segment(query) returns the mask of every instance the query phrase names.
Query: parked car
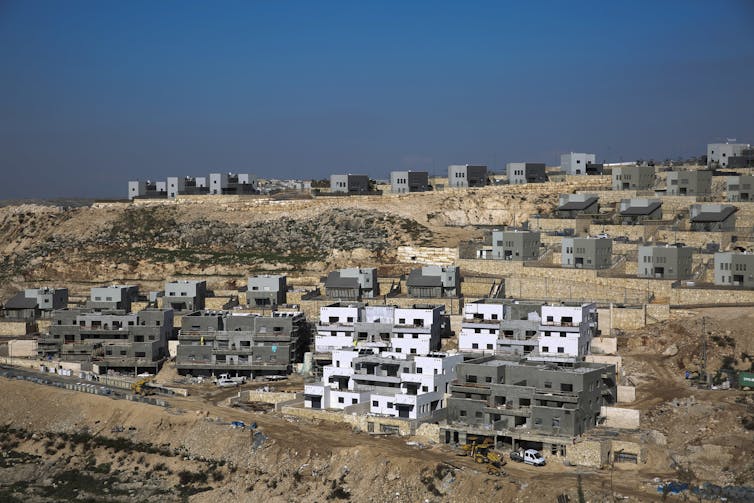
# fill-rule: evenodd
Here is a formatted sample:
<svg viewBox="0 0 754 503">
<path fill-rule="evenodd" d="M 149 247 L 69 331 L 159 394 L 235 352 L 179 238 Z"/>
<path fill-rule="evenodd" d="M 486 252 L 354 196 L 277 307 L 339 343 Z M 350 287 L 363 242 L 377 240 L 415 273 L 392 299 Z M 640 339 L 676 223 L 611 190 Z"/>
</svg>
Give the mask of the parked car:
<svg viewBox="0 0 754 503">
<path fill-rule="evenodd" d="M 216 383 L 218 387 L 236 387 L 240 385 L 240 383 L 230 379 L 218 379 Z"/>
<path fill-rule="evenodd" d="M 509 454 L 512 461 L 523 463 L 535 466 L 543 466 L 546 464 L 546 460 L 544 459 L 539 451 L 532 449 L 528 449 L 524 451 L 513 451 Z"/>
</svg>

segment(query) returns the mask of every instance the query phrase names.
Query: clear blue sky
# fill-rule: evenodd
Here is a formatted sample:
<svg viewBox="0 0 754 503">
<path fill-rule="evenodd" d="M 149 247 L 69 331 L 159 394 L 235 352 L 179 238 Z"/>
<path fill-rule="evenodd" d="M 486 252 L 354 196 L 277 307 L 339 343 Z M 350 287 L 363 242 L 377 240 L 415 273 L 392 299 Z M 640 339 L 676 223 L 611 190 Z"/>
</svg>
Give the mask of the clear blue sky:
<svg viewBox="0 0 754 503">
<path fill-rule="evenodd" d="M 560 152 L 586 151 L 610 161 L 704 154 L 706 142 L 732 137 L 754 144 L 754 31 L 754 0 L 457 2 L 268 1 L 218 2 L 158 1 L 0 0 L 0 199 L 35 197 L 125 197 L 128 179 L 156 179 L 221 171 L 246 172 L 269 177 L 324 177 L 333 172 L 363 172 L 382 178 L 393 169 L 423 169 L 440 174 L 452 163 L 486 163 L 495 171 L 514 161 L 558 163 Z"/>
</svg>

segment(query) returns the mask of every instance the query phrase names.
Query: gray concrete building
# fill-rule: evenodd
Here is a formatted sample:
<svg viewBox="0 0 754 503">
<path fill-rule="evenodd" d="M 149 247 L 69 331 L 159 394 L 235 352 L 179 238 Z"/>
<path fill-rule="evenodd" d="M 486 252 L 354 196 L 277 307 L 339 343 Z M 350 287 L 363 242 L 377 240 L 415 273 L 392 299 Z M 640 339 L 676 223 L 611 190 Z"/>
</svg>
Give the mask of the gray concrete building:
<svg viewBox="0 0 754 503">
<path fill-rule="evenodd" d="M 692 278 L 693 260 L 693 249 L 689 247 L 678 245 L 647 245 L 639 246 L 638 253 L 638 277 L 660 279 L 684 280 Z"/>
<path fill-rule="evenodd" d="M 523 261 L 538 260 L 540 253 L 541 240 L 539 231 L 517 230 L 494 230 L 492 233 L 492 259 Z"/>
<path fill-rule="evenodd" d="M 127 313 L 131 311 L 132 302 L 137 301 L 139 293 L 138 286 L 134 285 L 108 285 L 110 286 L 93 287 L 90 291 L 90 297 L 86 303 L 86 308 L 100 311 L 103 310 L 122 310 Z"/>
<path fill-rule="evenodd" d="M 325 290 L 328 297 L 333 299 L 358 300 L 362 298 L 371 298 L 378 297 L 380 294 L 376 268 L 347 268 L 330 272 L 325 281 Z"/>
<path fill-rule="evenodd" d="M 594 215 L 599 214 L 599 197 L 593 194 L 561 194 L 559 197 L 559 204 L 556 210 L 557 215 L 562 218 L 574 218 L 580 215 Z"/>
<path fill-rule="evenodd" d="M 415 269 L 410 272 L 406 282 L 409 296 L 414 297 L 423 298 L 457 297 L 460 293 L 460 268 L 456 266 L 442 266 L 432 265 Z"/>
<path fill-rule="evenodd" d="M 448 187 L 455 188 L 483 187 L 487 185 L 487 176 L 488 178 L 487 166 L 483 165 L 472 165 L 467 164 L 463 165 L 450 165 L 448 168 Z"/>
<path fill-rule="evenodd" d="M 653 188 L 655 183 L 655 166 L 641 165 L 636 166 L 622 166 L 614 167 L 612 171 L 612 190 L 648 190 Z"/>
<path fill-rule="evenodd" d="M 7 300 L 3 306 L 3 316 L 9 319 L 24 320 L 31 321 L 42 318 L 49 318 L 54 310 L 66 308 L 68 303 L 68 288 L 56 288 L 42 287 L 40 288 L 28 288 Z"/>
<path fill-rule="evenodd" d="M 206 177 L 167 177 L 167 197 L 172 199 L 177 197 L 179 195 L 204 195 L 209 194 L 209 187 L 207 187 Z"/>
<path fill-rule="evenodd" d="M 707 157 L 708 167 L 713 168 L 724 168 L 728 167 L 729 158 L 736 156 L 741 156 L 744 150 L 752 148 L 749 144 L 739 143 L 727 143 L 716 143 L 708 144 L 707 149 Z"/>
<path fill-rule="evenodd" d="M 516 184 L 541 183 L 547 182 L 548 178 L 546 172 L 546 167 L 544 163 L 535 163 L 513 162 L 506 165 L 509 184 L 513 185 Z"/>
<path fill-rule="evenodd" d="M 606 269 L 612 267 L 612 240 L 608 238 L 586 237 L 564 237 L 562 240 L 562 267 L 572 268 L 595 269 Z"/>
<path fill-rule="evenodd" d="M 737 176 L 730 176 L 726 177 L 727 201 L 754 201 L 754 175 L 739 175 Z"/>
<path fill-rule="evenodd" d="M 601 171 L 602 165 L 598 165 L 600 169 L 597 169 L 595 154 L 569 152 L 571 153 L 561 154 L 560 159 L 560 168 L 562 172 L 568 175 L 576 175 L 601 174 L 594 171 Z M 588 173 L 588 169 L 593 173 Z"/>
<path fill-rule="evenodd" d="M 54 311 L 48 335 L 38 340 L 38 356 L 44 359 L 52 358 L 82 363 L 82 368 L 98 365 L 100 373 L 110 369 L 125 373 L 156 372 L 168 356 L 167 341 L 172 334 L 173 324 L 173 311 L 169 309 L 146 309 L 136 313 L 126 313 L 122 310 L 108 311 L 96 311 L 88 309 L 63 309 Z"/>
<path fill-rule="evenodd" d="M 425 171 L 392 171 L 390 175 L 391 191 L 393 193 L 401 193 L 422 192 L 430 190 L 429 183 L 429 174 Z"/>
<path fill-rule="evenodd" d="M 706 203 L 694 204 L 690 206 L 690 223 L 692 231 L 712 232 L 719 231 L 731 231 L 735 230 L 736 224 L 736 213 L 739 209 L 735 206 L 731 205 Z"/>
<path fill-rule="evenodd" d="M 685 170 L 683 171 L 672 171 L 667 173 L 667 195 L 674 196 L 707 196 L 711 194 L 712 176 L 712 172 L 708 170 L 691 171 Z"/>
<path fill-rule="evenodd" d="M 645 221 L 656 221 L 662 219 L 662 201 L 658 199 L 635 198 L 629 199 L 622 199 L 619 204 L 619 215 L 622 224 L 630 225 L 643 223 Z"/>
<path fill-rule="evenodd" d="M 495 447 L 549 449 L 562 455 L 575 437 L 582 435 L 598 424 L 602 407 L 615 403 L 617 394 L 615 366 L 595 363 L 577 362 L 567 366 L 533 362 L 498 356 L 488 356 L 456 365 L 457 380 L 451 384 L 451 396 L 448 400 L 446 423 L 440 425 L 441 439 L 446 443 L 467 443 L 469 435 L 483 436 L 495 441 Z"/>
<path fill-rule="evenodd" d="M 249 276 L 247 284 L 247 305 L 252 306 L 261 307 L 285 304 L 287 300 L 287 279 L 285 275 L 266 275 Z"/>
<path fill-rule="evenodd" d="M 165 182 L 155 182 L 149 180 L 145 181 L 128 181 L 128 197 L 131 201 L 136 198 L 163 198 L 167 197 L 166 185 Z"/>
<path fill-rule="evenodd" d="M 216 195 L 247 195 L 257 193 L 256 184 L 256 177 L 246 174 L 224 173 L 210 173 L 209 178 L 209 187 L 208 185 L 209 194 Z"/>
<path fill-rule="evenodd" d="M 730 169 L 754 168 L 754 149 L 750 148 L 746 148 L 748 149 L 743 149 L 739 155 L 732 156 L 728 158 L 728 163 L 727 167 Z"/>
<path fill-rule="evenodd" d="M 750 253 L 730 252 L 719 252 L 714 254 L 714 281 L 715 285 L 726 286 L 734 286 L 744 288 L 754 288 L 754 254 Z"/>
<path fill-rule="evenodd" d="M 333 193 L 358 194 L 365 194 L 369 192 L 369 179 L 368 175 L 352 174 L 334 174 L 330 176 L 330 191 Z"/>
<path fill-rule="evenodd" d="M 202 280 L 177 280 L 170 282 L 166 282 L 163 303 L 164 306 L 180 312 L 190 311 L 192 312 L 204 309 L 207 292 L 206 281 Z"/>
<path fill-rule="evenodd" d="M 208 375 L 225 373 L 255 377 L 261 375 L 288 375 L 293 369 L 293 364 L 302 362 L 310 338 L 310 330 L 303 313 L 275 311 L 270 317 L 251 314 L 233 314 L 227 311 L 199 311 L 182 317 L 176 360 L 176 368 L 179 374 Z"/>
</svg>

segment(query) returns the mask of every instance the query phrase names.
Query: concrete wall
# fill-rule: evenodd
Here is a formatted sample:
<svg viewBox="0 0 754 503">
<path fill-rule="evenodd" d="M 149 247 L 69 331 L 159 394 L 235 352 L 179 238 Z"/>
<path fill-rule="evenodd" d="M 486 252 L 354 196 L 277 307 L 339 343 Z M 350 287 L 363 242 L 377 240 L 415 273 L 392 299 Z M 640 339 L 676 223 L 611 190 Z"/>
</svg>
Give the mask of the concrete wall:
<svg viewBox="0 0 754 503">
<path fill-rule="evenodd" d="M 399 246 L 397 252 L 397 261 L 403 263 L 414 263 L 432 265 L 453 265 L 458 259 L 458 248 L 428 247 Z"/>
<path fill-rule="evenodd" d="M 240 392 L 240 401 L 245 402 L 258 402 L 274 404 L 295 400 L 300 397 L 298 393 L 278 392 L 268 392 L 257 390 L 245 390 Z"/>
<path fill-rule="evenodd" d="M 33 324 L 29 324 L 25 321 L 10 321 L 4 320 L 0 322 L 0 336 L 18 336 L 27 335 L 29 332 L 29 330 L 33 330 Z"/>
<path fill-rule="evenodd" d="M 644 304 L 639 307 L 622 307 L 604 308 L 598 309 L 598 327 L 603 335 L 612 335 L 611 330 L 611 324 L 613 330 L 634 330 L 643 328 L 648 325 L 669 319 L 670 315 L 669 305 L 665 304 Z"/>
<path fill-rule="evenodd" d="M 37 341 L 32 339 L 23 339 L 21 340 L 14 340 L 8 341 L 8 355 L 13 357 L 36 358 L 37 354 Z"/>
<path fill-rule="evenodd" d="M 372 416 L 368 416 L 364 414 L 350 414 L 346 413 L 303 408 L 303 407 L 287 406 L 281 408 L 282 414 L 305 418 L 308 419 L 321 420 L 348 424 L 363 431 L 370 431 L 369 423 L 372 423 L 372 428 L 374 432 L 381 432 L 380 426 L 384 425 L 397 428 L 401 436 L 410 436 L 415 432 L 414 423 L 403 419 Z M 431 427 L 428 433 L 432 433 Z M 437 436 L 439 439 L 439 427 Z"/>
<path fill-rule="evenodd" d="M 585 440 L 568 446 L 566 450 L 566 461 L 573 465 L 585 467 L 602 468 L 609 465 L 610 441 L 590 440 Z"/>
<path fill-rule="evenodd" d="M 613 355 L 617 353 L 617 339 L 612 337 L 597 337 L 592 339 L 591 344 L 591 353 L 598 354 Z"/>
<path fill-rule="evenodd" d="M 618 376 L 622 375 L 622 357 L 615 355 L 587 355 L 583 358 L 588 362 L 599 363 L 615 365 L 616 373 Z"/>
<path fill-rule="evenodd" d="M 633 386 L 623 386 L 619 385 L 617 388 L 617 401 L 620 403 L 633 403 L 636 399 L 636 388 Z"/>
<path fill-rule="evenodd" d="M 601 409 L 601 415 L 605 416 L 606 418 L 604 426 L 609 428 L 628 429 L 638 429 L 640 425 L 640 410 L 604 406 Z"/>
</svg>

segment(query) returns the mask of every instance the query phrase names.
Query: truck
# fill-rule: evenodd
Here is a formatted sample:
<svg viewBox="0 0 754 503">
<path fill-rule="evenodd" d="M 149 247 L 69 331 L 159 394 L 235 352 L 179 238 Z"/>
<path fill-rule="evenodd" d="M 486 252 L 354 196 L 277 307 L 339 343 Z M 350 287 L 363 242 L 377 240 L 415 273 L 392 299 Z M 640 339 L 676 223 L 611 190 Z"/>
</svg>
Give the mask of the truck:
<svg viewBox="0 0 754 503">
<path fill-rule="evenodd" d="M 739 372 L 738 379 L 739 387 L 745 390 L 749 390 L 754 389 L 754 372 Z"/>
<path fill-rule="evenodd" d="M 236 387 L 240 385 L 240 383 L 234 380 L 227 378 L 220 378 L 216 381 L 216 385 L 219 387 Z"/>
<path fill-rule="evenodd" d="M 523 463 L 535 466 L 543 466 L 546 464 L 546 460 L 544 459 L 539 451 L 532 449 L 527 449 L 523 451 L 521 450 L 511 452 L 510 457 L 512 461 Z"/>
</svg>

